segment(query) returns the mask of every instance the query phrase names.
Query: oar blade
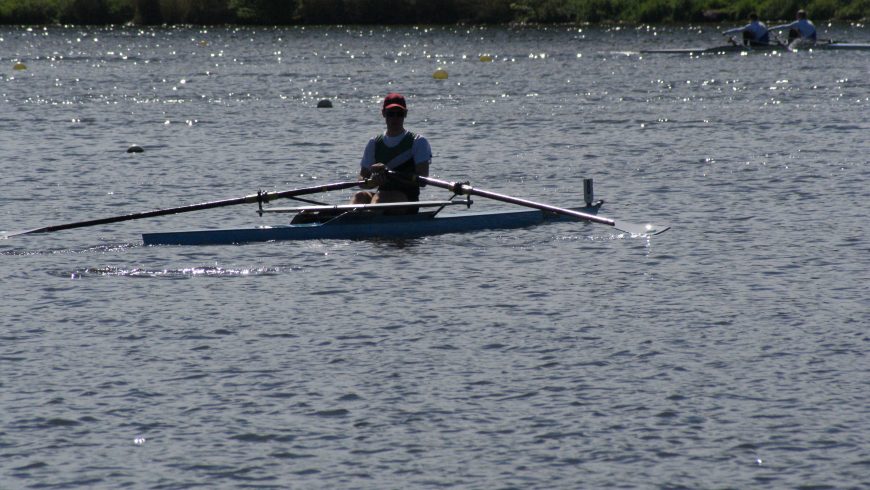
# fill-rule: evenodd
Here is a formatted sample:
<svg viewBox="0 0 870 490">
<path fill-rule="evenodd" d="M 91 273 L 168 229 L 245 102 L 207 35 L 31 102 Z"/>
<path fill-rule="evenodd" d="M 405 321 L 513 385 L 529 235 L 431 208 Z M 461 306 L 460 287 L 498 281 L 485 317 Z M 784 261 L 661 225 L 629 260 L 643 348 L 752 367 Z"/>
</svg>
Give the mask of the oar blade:
<svg viewBox="0 0 870 490">
<path fill-rule="evenodd" d="M 633 223 L 620 220 L 615 220 L 614 228 L 632 235 L 639 235 L 637 236 L 647 235 L 651 236 L 660 234 L 670 229 L 670 226 L 655 225 L 650 223 L 642 224 Z"/>
<path fill-rule="evenodd" d="M 7 231 L 0 231 L 0 240 L 4 240 L 13 237 L 26 234 L 38 232 L 39 229 L 35 229 L 31 230 Z"/>
</svg>

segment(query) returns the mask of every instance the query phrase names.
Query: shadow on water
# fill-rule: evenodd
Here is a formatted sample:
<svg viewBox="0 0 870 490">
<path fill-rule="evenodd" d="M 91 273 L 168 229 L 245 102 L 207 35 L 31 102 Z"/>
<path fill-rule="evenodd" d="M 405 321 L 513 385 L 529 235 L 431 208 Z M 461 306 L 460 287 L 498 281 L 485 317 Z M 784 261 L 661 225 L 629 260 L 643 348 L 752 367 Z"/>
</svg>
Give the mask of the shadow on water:
<svg viewBox="0 0 870 490">
<path fill-rule="evenodd" d="M 427 240 L 424 238 L 406 238 L 398 239 L 377 238 L 373 239 L 359 240 L 370 243 L 377 248 L 401 250 L 408 249 L 413 249 L 423 244 Z"/>
</svg>

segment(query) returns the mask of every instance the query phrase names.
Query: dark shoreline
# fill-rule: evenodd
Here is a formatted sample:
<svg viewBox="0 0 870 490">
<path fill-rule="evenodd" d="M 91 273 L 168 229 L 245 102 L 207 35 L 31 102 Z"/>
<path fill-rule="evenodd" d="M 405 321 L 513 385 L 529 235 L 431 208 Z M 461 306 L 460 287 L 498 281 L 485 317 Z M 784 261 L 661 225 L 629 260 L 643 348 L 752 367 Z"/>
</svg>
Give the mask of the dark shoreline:
<svg viewBox="0 0 870 490">
<path fill-rule="evenodd" d="M 303 25 L 332 24 L 355 25 L 437 24 L 594 23 L 741 22 L 754 10 L 764 20 L 791 20 L 798 8 L 804 8 L 812 21 L 861 21 L 870 18 L 870 0 L 811 0 L 807 3 L 794 0 L 772 0 L 724 2 L 719 0 L 393 0 L 0 0 L 0 24 L 62 24 L 103 25 L 132 23 L 140 25 L 183 24 L 212 25 L 230 24 L 247 25 Z"/>
</svg>

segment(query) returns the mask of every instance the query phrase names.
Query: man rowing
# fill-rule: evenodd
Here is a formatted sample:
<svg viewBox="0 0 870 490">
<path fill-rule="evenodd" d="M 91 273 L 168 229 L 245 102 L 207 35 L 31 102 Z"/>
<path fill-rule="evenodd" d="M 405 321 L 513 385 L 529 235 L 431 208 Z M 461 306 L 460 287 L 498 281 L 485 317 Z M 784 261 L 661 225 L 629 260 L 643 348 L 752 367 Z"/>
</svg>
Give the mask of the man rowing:
<svg viewBox="0 0 870 490">
<path fill-rule="evenodd" d="M 738 33 L 742 33 L 743 44 L 747 46 L 762 45 L 769 45 L 769 33 L 766 25 L 758 20 L 757 14 L 753 13 L 749 17 L 750 21 L 747 25 L 740 27 L 727 30 L 723 32 L 723 35 L 729 35 Z"/>
<path fill-rule="evenodd" d="M 789 29 L 789 34 L 788 38 L 790 44 L 797 40 L 815 43 L 817 39 L 817 33 L 814 24 L 807 19 L 807 14 L 803 9 L 797 11 L 797 20 L 788 24 L 779 25 L 769 28 L 772 30 Z"/>
<path fill-rule="evenodd" d="M 377 191 L 359 191 L 353 196 L 352 204 L 360 204 L 419 201 L 420 186 L 412 180 L 415 175 L 428 176 L 432 155 L 431 147 L 423 136 L 406 130 L 403 125 L 407 114 L 407 105 L 404 97 L 397 93 L 390 93 L 385 97 L 382 107 L 382 115 L 385 119 L 386 129 L 384 133 L 370 139 L 365 148 L 360 165 L 360 178 L 367 181 L 363 188 L 370 189 L 377 187 Z M 408 180 L 388 177 L 385 170 L 391 170 Z M 413 207 L 402 211 L 408 213 L 417 213 L 417 208 Z"/>
</svg>

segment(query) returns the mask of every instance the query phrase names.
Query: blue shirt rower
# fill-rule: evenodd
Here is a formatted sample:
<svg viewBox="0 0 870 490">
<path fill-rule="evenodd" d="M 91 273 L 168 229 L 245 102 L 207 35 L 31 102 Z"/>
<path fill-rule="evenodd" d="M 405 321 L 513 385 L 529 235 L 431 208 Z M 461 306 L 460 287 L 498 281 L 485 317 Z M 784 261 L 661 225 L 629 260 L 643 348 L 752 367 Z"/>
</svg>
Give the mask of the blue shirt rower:
<svg viewBox="0 0 870 490">
<path fill-rule="evenodd" d="M 729 35 L 738 33 L 742 33 L 743 43 L 745 45 L 765 45 L 769 44 L 769 32 L 765 24 L 759 21 L 757 14 L 753 13 L 749 16 L 750 21 L 747 25 L 737 28 L 730 29 L 723 32 L 724 35 Z"/>
<path fill-rule="evenodd" d="M 359 191 L 353 196 L 352 203 L 359 204 L 419 201 L 420 187 L 415 183 L 404 182 L 388 178 L 384 171 L 388 169 L 410 178 L 416 175 L 428 176 L 432 155 L 431 147 L 424 136 L 407 131 L 404 127 L 404 122 L 407 115 L 407 105 L 404 97 L 397 93 L 390 93 L 384 98 L 382 112 L 386 125 L 386 131 L 370 139 L 365 148 L 360 164 L 360 178 L 369 181 L 366 188 L 371 189 L 377 187 L 377 191 Z M 404 212 L 415 213 L 418 208 L 410 208 Z"/>
<path fill-rule="evenodd" d="M 789 29 L 789 42 L 796 40 L 801 40 L 815 43 L 817 39 L 817 33 L 814 24 L 807 19 L 806 11 L 802 10 L 798 10 L 797 15 L 797 20 L 788 24 L 779 25 L 771 27 L 770 30 Z"/>
</svg>

